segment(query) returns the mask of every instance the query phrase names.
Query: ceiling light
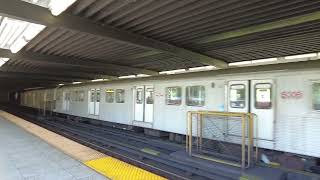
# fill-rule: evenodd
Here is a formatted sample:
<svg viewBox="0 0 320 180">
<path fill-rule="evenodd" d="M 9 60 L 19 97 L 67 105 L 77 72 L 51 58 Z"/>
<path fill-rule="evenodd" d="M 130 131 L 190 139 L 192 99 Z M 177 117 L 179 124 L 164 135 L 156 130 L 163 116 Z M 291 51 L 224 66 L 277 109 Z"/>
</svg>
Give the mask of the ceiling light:
<svg viewBox="0 0 320 180">
<path fill-rule="evenodd" d="M 72 84 L 79 84 L 83 82 L 81 82 L 72 82 Z"/>
<path fill-rule="evenodd" d="M 305 58 L 316 57 L 317 55 L 317 53 L 311 53 L 309 54 L 304 54 L 291 56 L 287 56 L 284 58 L 288 60 L 295 59 Z"/>
<path fill-rule="evenodd" d="M 160 74 L 174 74 L 186 72 L 186 69 L 177 69 L 176 70 L 162 71 L 158 73 Z"/>
<path fill-rule="evenodd" d="M 63 86 L 65 84 L 58 84 L 59 86 Z"/>
<path fill-rule="evenodd" d="M 43 89 L 45 87 L 33 87 L 31 88 L 26 88 L 23 90 L 27 91 L 30 90 Z"/>
<path fill-rule="evenodd" d="M 206 71 L 216 69 L 216 67 L 214 66 L 201 66 L 203 67 L 199 67 L 189 68 L 189 71 Z"/>
<path fill-rule="evenodd" d="M 123 76 L 117 77 L 120 79 L 132 78 L 136 78 L 136 75 L 126 75 L 128 76 Z"/>
<path fill-rule="evenodd" d="M 51 0 L 48 6 L 48 7 L 53 15 L 56 16 L 57 16 L 63 12 L 77 0 Z"/>
<path fill-rule="evenodd" d="M 261 63 L 270 62 L 277 61 L 277 58 L 268 58 L 266 59 L 262 59 L 254 60 L 251 62 L 252 64 Z"/>
<path fill-rule="evenodd" d="M 239 62 L 236 62 L 227 64 L 230 66 L 234 66 L 247 65 L 253 63 L 250 61 L 243 61 Z"/>
<path fill-rule="evenodd" d="M 138 74 L 137 77 L 150 77 L 150 75 L 144 74 Z"/>
<path fill-rule="evenodd" d="M 107 80 L 105 79 L 95 79 L 90 81 L 94 82 L 97 82 Z"/>
<path fill-rule="evenodd" d="M 4 65 L 9 59 L 10 58 L 2 58 L 1 56 L 0 61 L 0 67 Z"/>
</svg>

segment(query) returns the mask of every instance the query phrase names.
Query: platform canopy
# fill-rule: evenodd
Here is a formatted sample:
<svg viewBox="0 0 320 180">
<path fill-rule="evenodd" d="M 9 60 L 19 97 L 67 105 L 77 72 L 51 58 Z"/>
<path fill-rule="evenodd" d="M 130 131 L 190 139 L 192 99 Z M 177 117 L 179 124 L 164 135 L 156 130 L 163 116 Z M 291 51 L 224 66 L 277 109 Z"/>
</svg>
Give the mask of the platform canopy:
<svg viewBox="0 0 320 180">
<path fill-rule="evenodd" d="M 172 72 L 190 72 L 198 70 L 209 70 L 235 68 L 244 65 L 278 63 L 282 66 L 291 59 L 297 58 L 318 59 L 320 50 L 320 0 L 252 0 L 248 1 L 238 0 L 62 0 L 0 0 L 0 78 L 1 88 L 18 89 L 53 86 L 75 82 L 85 82 L 104 79 L 113 80 L 120 78 L 155 76 Z M 6 83 L 6 87 L 1 86 Z"/>
</svg>

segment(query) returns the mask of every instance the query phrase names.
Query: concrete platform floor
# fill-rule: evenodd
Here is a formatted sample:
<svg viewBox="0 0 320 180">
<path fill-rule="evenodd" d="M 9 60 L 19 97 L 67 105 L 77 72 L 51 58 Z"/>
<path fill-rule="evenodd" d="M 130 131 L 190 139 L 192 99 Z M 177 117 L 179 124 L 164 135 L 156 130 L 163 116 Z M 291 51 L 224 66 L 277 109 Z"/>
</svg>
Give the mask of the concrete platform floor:
<svg viewBox="0 0 320 180">
<path fill-rule="evenodd" d="M 106 178 L 95 171 L 84 165 L 80 162 L 68 156 L 61 151 L 45 142 L 39 138 L 29 133 L 23 129 L 8 121 L 0 118 L 0 179 L 3 180 L 105 180 Z"/>
</svg>

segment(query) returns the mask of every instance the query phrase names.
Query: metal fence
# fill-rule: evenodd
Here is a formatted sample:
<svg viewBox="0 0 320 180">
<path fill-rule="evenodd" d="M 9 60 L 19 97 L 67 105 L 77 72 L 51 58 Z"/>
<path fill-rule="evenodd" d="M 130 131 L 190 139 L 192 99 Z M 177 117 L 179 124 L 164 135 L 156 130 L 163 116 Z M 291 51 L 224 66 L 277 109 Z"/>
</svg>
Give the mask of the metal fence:
<svg viewBox="0 0 320 180">
<path fill-rule="evenodd" d="M 240 167 L 243 169 L 250 167 L 254 164 L 253 162 L 257 156 L 258 149 L 257 143 L 254 138 L 257 131 L 254 121 L 253 114 L 249 113 L 220 112 L 212 111 L 190 111 L 188 114 L 186 140 L 186 149 L 189 155 L 200 158 L 230 165 Z"/>
</svg>

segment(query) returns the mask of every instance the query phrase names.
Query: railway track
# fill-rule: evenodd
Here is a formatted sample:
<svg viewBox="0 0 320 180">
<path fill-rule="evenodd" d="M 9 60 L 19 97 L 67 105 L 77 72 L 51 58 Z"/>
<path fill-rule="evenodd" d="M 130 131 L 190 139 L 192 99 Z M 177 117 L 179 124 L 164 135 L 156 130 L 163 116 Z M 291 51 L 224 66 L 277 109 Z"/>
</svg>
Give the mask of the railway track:
<svg viewBox="0 0 320 180">
<path fill-rule="evenodd" d="M 205 165 L 198 165 L 200 164 L 182 160 L 171 155 L 173 153 L 179 151 L 184 151 L 183 147 L 176 144 L 165 142 L 162 140 L 146 137 L 136 133 L 125 130 L 110 128 L 112 127 L 101 127 L 96 125 L 73 121 L 54 116 L 50 117 L 38 116 L 36 112 L 31 109 L 22 108 L 18 110 L 16 106 L 15 109 L 11 108 L 7 108 L 8 111 L 29 121 L 52 131 L 109 155 L 134 165 L 171 179 L 213 179 L 222 180 L 239 179 L 239 174 L 226 173 L 222 171 L 214 171 Z"/>
</svg>

